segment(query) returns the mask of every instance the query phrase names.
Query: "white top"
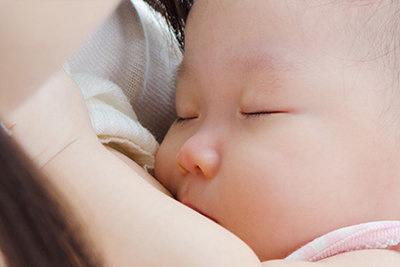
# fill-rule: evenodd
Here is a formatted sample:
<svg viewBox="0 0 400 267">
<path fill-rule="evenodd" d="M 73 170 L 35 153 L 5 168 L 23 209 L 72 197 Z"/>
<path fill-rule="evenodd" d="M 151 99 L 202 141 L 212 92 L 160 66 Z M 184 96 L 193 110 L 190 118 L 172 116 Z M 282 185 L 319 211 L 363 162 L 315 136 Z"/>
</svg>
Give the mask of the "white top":
<svg viewBox="0 0 400 267">
<path fill-rule="evenodd" d="M 81 47 L 69 60 L 64 66 L 65 70 L 80 87 L 87 104 L 94 129 L 102 143 L 106 143 L 122 152 L 148 170 L 154 167 L 154 156 L 158 146 L 157 141 L 161 141 L 175 117 L 174 99 L 175 95 L 175 71 L 182 58 L 178 45 L 173 35 L 167 27 L 164 19 L 141 0 L 124 0 L 117 9 L 103 24 Z"/>
</svg>

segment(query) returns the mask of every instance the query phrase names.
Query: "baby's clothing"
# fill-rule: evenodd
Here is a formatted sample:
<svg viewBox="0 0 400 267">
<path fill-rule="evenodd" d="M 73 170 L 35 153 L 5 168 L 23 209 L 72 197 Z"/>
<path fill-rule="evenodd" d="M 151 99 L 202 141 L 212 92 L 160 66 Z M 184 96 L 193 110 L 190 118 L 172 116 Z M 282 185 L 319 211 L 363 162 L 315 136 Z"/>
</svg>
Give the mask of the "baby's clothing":
<svg viewBox="0 0 400 267">
<path fill-rule="evenodd" d="M 164 19 L 141 0 L 124 0 L 117 9 L 65 64 L 64 69 L 79 86 L 84 96 L 95 132 L 102 143 L 110 145 L 126 155 L 146 169 L 152 169 L 154 164 L 154 158 L 158 145 L 157 141 L 161 141 L 175 117 L 175 110 L 174 103 L 175 93 L 174 74 L 182 58 L 182 54 L 174 37 L 167 27 Z"/>
<path fill-rule="evenodd" d="M 371 222 L 343 228 L 334 231 L 320 237 L 307 244 L 286 257 L 287 260 L 318 261 L 340 253 L 364 249 L 395 249 L 400 251 L 400 221 L 381 221 L 377 222 Z"/>
</svg>

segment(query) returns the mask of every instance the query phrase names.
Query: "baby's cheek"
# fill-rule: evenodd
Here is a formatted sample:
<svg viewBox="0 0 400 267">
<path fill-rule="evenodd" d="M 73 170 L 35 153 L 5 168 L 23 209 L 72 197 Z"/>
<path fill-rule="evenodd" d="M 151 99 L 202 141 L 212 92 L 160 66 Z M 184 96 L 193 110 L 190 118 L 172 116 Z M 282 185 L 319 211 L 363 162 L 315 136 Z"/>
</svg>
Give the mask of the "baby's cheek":
<svg viewBox="0 0 400 267">
<path fill-rule="evenodd" d="M 172 149 L 169 144 L 168 140 L 164 140 L 164 141 L 160 146 L 159 150 L 157 152 L 155 159 L 155 163 L 154 174 L 156 179 L 169 191 L 173 194 L 174 190 L 174 181 L 173 183 L 175 172 L 174 173 L 175 165 L 175 156 Z"/>
<path fill-rule="evenodd" d="M 164 184 L 163 181 L 165 179 L 165 175 L 162 175 L 165 173 L 166 163 L 166 159 L 164 155 L 163 147 L 162 144 L 157 152 L 155 159 L 154 172 L 155 178 L 159 181 Z"/>
</svg>

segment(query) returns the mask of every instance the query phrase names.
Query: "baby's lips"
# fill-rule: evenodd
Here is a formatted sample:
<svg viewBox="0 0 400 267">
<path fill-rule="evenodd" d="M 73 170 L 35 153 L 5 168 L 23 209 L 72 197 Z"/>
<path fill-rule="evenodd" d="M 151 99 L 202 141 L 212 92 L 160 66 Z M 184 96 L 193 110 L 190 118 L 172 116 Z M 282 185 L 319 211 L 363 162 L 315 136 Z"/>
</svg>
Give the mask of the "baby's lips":
<svg viewBox="0 0 400 267">
<path fill-rule="evenodd" d="M 193 205 L 189 203 L 182 202 L 182 204 L 183 204 L 193 210 L 200 214 L 216 223 L 218 223 L 217 221 L 203 212 L 198 209 L 198 208 Z"/>
</svg>

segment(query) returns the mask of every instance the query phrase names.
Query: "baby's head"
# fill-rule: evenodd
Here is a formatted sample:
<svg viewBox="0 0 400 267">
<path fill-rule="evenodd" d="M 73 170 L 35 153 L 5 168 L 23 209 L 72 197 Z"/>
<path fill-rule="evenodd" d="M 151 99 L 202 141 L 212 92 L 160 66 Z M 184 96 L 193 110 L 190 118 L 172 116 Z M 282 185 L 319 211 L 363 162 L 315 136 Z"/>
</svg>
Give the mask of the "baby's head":
<svg viewBox="0 0 400 267">
<path fill-rule="evenodd" d="M 348 225 L 377 220 L 400 220 L 400 116 L 400 100 L 398 63 L 400 30 L 397 15 L 400 8 L 396 1 L 337 1 L 197 0 L 191 10 L 186 29 L 185 57 L 180 70 L 177 88 L 177 112 L 179 117 L 168 133 L 157 155 L 155 172 L 157 177 L 178 200 L 211 218 L 244 240 L 262 260 L 280 258 L 322 234 Z"/>
</svg>

